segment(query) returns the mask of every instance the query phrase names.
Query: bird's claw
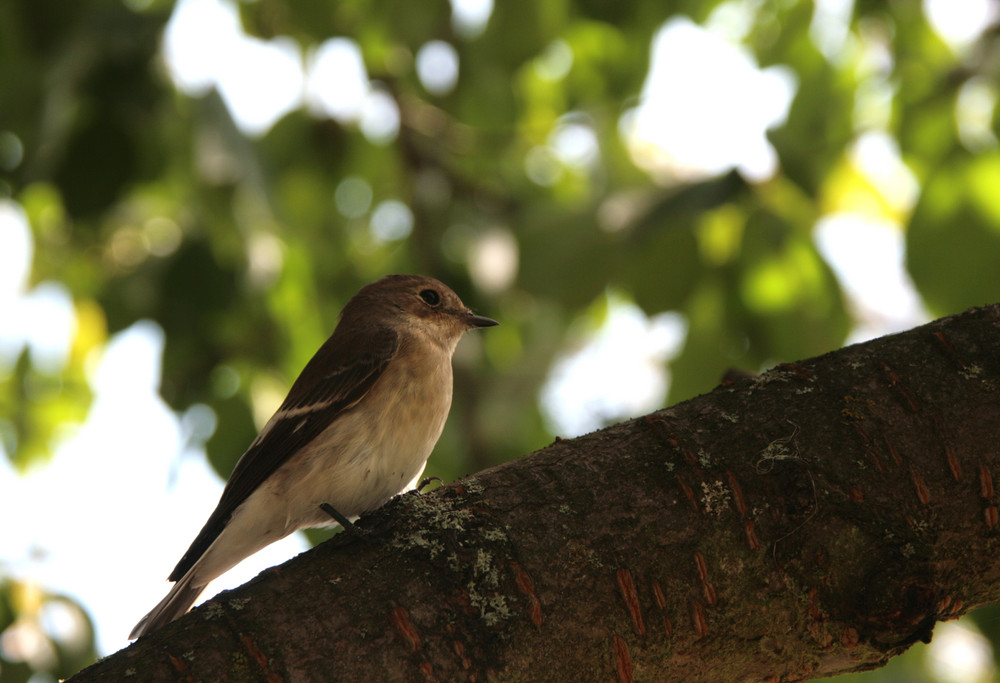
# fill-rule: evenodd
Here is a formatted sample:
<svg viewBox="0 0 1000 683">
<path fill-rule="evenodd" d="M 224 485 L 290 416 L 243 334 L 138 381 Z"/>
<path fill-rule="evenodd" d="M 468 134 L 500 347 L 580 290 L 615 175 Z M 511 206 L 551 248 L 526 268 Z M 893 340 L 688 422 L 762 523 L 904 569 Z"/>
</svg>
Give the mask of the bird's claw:
<svg viewBox="0 0 1000 683">
<path fill-rule="evenodd" d="M 440 477 L 434 476 L 430 476 L 432 477 L 427 477 L 421 480 L 415 488 L 414 490 L 418 493 L 422 493 L 424 488 L 434 481 L 437 481 L 438 483 L 443 485 L 443 481 Z"/>
</svg>

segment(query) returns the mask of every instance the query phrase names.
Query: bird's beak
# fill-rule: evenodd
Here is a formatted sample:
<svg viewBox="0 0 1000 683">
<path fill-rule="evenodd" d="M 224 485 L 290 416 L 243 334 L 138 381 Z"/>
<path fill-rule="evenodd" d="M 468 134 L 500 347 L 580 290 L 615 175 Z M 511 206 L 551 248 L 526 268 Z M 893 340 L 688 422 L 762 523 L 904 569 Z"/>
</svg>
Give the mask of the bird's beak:
<svg viewBox="0 0 1000 683">
<path fill-rule="evenodd" d="M 499 324 L 498 322 L 487 317 L 475 315 L 470 312 L 465 318 L 466 323 L 471 327 L 486 327 L 495 326 Z"/>
</svg>

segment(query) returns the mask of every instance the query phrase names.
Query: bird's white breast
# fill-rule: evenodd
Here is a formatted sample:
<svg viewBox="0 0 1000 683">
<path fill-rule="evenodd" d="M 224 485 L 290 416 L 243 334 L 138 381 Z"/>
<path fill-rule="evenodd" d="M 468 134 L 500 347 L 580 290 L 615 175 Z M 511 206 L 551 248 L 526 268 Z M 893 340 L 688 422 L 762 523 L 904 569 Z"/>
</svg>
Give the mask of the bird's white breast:
<svg viewBox="0 0 1000 683">
<path fill-rule="evenodd" d="M 299 528 L 331 524 L 332 520 L 318 506 L 327 502 L 348 518 L 380 506 L 405 489 L 420 476 L 446 421 L 452 399 L 452 374 L 450 354 L 444 350 L 414 358 L 404 349 L 390 364 L 365 397 L 356 405 L 338 416 L 324 431 L 277 470 L 235 512 L 226 532 L 245 524 L 246 538 L 259 537 L 261 547 Z"/>
</svg>

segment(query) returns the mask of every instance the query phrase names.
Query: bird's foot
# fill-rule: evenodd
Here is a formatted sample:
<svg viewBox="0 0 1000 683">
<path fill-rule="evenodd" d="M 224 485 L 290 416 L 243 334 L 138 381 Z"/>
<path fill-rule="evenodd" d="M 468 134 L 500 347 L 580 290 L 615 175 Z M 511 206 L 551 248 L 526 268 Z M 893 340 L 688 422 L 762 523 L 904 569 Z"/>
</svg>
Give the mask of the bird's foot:
<svg viewBox="0 0 1000 683">
<path fill-rule="evenodd" d="M 362 538 L 364 534 L 345 516 L 338 511 L 331 504 L 323 502 L 319 506 L 320 508 L 341 525 L 345 532 L 350 534 L 355 537 Z"/>
<path fill-rule="evenodd" d="M 424 488 L 430 484 L 431 482 L 436 481 L 443 486 L 443 481 L 440 477 L 434 476 L 430 476 L 432 477 L 427 477 L 421 480 L 415 488 L 414 490 L 418 493 L 422 493 Z"/>
</svg>

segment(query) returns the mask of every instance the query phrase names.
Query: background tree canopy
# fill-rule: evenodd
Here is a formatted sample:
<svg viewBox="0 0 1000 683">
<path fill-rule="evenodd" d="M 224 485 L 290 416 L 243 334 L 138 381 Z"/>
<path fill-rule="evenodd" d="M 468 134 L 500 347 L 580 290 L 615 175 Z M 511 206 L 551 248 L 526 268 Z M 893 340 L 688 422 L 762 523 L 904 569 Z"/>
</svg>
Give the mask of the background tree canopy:
<svg viewBox="0 0 1000 683">
<path fill-rule="evenodd" d="M 735 0 L 724 2 L 406 2 L 371 0 L 332 3 L 135 0 L 9 0 L 0 7 L 0 320 L 0 444 L 18 477 L 43 468 L 94 408 L 95 366 L 115 335 L 138 324 L 164 337 L 159 392 L 182 429 L 177 451 L 202 451 L 223 478 L 313 352 L 333 329 L 339 309 L 358 287 L 388 272 L 420 272 L 438 277 L 503 326 L 463 343 L 456 361 L 456 403 L 428 471 L 447 480 L 532 451 L 566 430 L 585 429 L 708 391 L 732 367 L 752 370 L 825 352 L 851 341 L 1000 297 L 1000 112 L 997 108 L 1000 29 L 989 1 L 904 3 Z M 28 549 L 18 548 L 0 561 L 0 680 L 24 680 L 35 670 L 65 677 L 95 656 L 89 617 L 35 575 Z M 91 470 L 93 496 L 112 499 L 129 481 Z M 4 527 L 32 529 L 33 510 L 0 506 Z M 601 356 L 608 320 L 636 342 Z M 123 542 L 110 519 L 104 529 L 76 529 L 100 545 Z M 134 511 L 155 535 L 169 511 Z M 906 299 L 909 283 L 893 255 L 905 247 L 905 269 L 920 298 Z M 977 612 L 981 629 L 996 640 L 999 620 Z"/>
</svg>

